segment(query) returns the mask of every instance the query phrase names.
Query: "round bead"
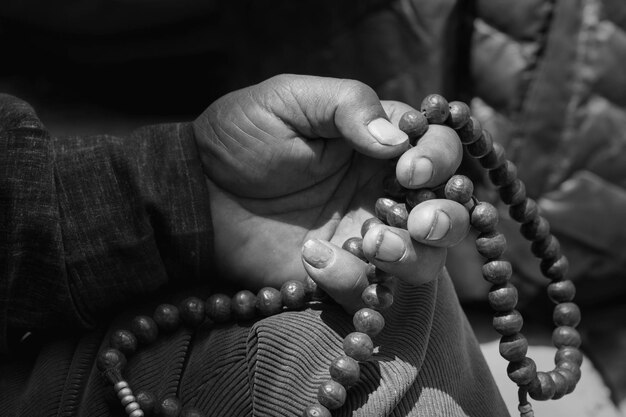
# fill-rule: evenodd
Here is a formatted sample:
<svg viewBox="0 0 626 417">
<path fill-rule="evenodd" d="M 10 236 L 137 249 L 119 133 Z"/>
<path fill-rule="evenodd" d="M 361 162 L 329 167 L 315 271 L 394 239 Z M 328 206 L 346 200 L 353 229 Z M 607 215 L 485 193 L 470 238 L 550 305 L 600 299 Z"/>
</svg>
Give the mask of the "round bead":
<svg viewBox="0 0 626 417">
<path fill-rule="evenodd" d="M 399 129 L 407 134 L 411 145 L 415 145 L 417 141 L 425 134 L 428 129 L 428 121 L 423 113 L 414 110 L 406 112 L 402 115 L 399 121 Z"/>
<path fill-rule="evenodd" d="M 537 216 L 530 221 L 525 223 L 520 226 L 520 232 L 527 240 L 532 241 L 541 240 L 547 238 L 550 234 L 550 226 L 548 221 L 544 217 L 540 216 Z"/>
<path fill-rule="evenodd" d="M 558 364 L 556 370 L 558 371 L 563 370 L 567 370 L 571 372 L 573 374 L 575 383 L 576 383 L 580 380 L 581 376 L 580 366 L 575 364 L 575 363 L 567 361 L 563 361 Z"/>
<path fill-rule="evenodd" d="M 465 103 L 460 101 L 453 101 L 449 103 L 449 116 L 447 120 L 447 124 L 452 128 L 456 130 L 464 126 L 469 122 L 471 114 L 469 106 Z"/>
<path fill-rule="evenodd" d="M 579 307 L 575 303 L 569 302 L 560 303 L 555 306 L 553 312 L 553 321 L 556 326 L 566 326 L 575 327 L 579 324 L 581 319 L 581 315 Z"/>
<path fill-rule="evenodd" d="M 366 219 L 361 228 L 361 236 L 364 237 L 369 230 L 374 226 L 376 225 L 383 224 L 383 223 L 379 218 L 375 217 Z"/>
<path fill-rule="evenodd" d="M 129 414 L 129 417 L 144 417 L 144 413 L 142 409 L 138 409 L 136 410 L 135 410 Z"/>
<path fill-rule="evenodd" d="M 197 327 L 204 322 L 206 313 L 205 305 L 204 301 L 199 298 L 195 297 L 189 297 L 182 301 L 179 308 L 180 312 L 180 316 L 183 322 L 187 325 L 193 328 Z"/>
<path fill-rule="evenodd" d="M 388 198 L 378 198 L 375 204 L 374 210 L 376 217 L 382 221 L 382 222 L 386 222 L 387 214 L 393 206 L 397 204 L 395 201 Z"/>
<path fill-rule="evenodd" d="M 368 359 L 372 356 L 374 347 L 371 338 L 367 334 L 359 332 L 353 332 L 344 337 L 343 346 L 344 353 L 358 361 L 364 361 Z"/>
<path fill-rule="evenodd" d="M 129 385 L 127 381 L 122 380 L 114 384 L 114 390 L 116 391 L 120 391 L 125 388 L 129 388 Z"/>
<path fill-rule="evenodd" d="M 534 399 L 539 401 L 543 401 L 551 399 L 554 395 L 556 390 L 555 384 L 551 377 L 547 373 L 543 372 L 537 372 L 536 378 L 531 382 L 528 393 Z"/>
<path fill-rule="evenodd" d="M 561 398 L 567 394 L 568 386 L 568 382 L 564 376 L 560 373 L 554 370 L 548 372 L 548 374 L 554 383 L 555 387 L 555 392 L 552 398 L 556 400 Z"/>
<path fill-rule="evenodd" d="M 162 399 L 158 404 L 158 411 L 157 413 L 159 417 L 179 417 L 182 407 L 179 398 L 172 396 Z"/>
<path fill-rule="evenodd" d="M 359 237 L 350 237 L 343 243 L 342 248 L 362 260 L 368 263 L 368 261 L 363 251 L 362 244 L 363 240 Z"/>
<path fill-rule="evenodd" d="M 547 293 L 549 298 L 555 303 L 559 303 L 572 301 L 575 297 L 576 291 L 574 283 L 570 280 L 559 281 L 550 283 L 547 288 Z"/>
<path fill-rule="evenodd" d="M 564 369 L 557 367 L 555 371 L 564 377 L 566 382 L 567 386 L 566 394 L 573 392 L 575 388 L 578 381 L 575 373 L 568 369 Z"/>
<path fill-rule="evenodd" d="M 536 363 L 531 359 L 526 357 L 520 361 L 512 362 L 511 361 L 507 367 L 507 373 L 510 379 L 514 382 L 519 386 L 527 385 L 534 380 L 537 373 Z"/>
<path fill-rule="evenodd" d="M 121 403 L 124 407 L 128 405 L 129 404 L 136 402 L 136 398 L 131 394 L 132 395 L 127 395 L 123 396 L 120 400 Z M 137 406 L 138 407 L 139 407 L 138 403 Z"/>
<path fill-rule="evenodd" d="M 512 184 L 518 179 L 517 172 L 517 167 L 512 161 L 507 160 L 502 164 L 494 169 L 490 170 L 488 174 L 490 179 L 493 184 L 499 187 L 507 186 Z"/>
<path fill-rule="evenodd" d="M 142 390 L 136 393 L 136 400 L 146 415 L 149 416 L 153 414 L 156 407 L 157 401 L 156 396 L 148 391 Z"/>
<path fill-rule="evenodd" d="M 172 332 L 179 328 L 181 322 L 180 313 L 179 309 L 175 306 L 170 304 L 162 304 L 157 306 L 153 314 L 153 319 L 157 325 L 160 330 L 167 333 Z"/>
<path fill-rule="evenodd" d="M 333 410 L 341 407 L 345 402 L 347 394 L 345 388 L 339 383 L 335 381 L 330 380 L 322 383 L 318 390 L 318 399 L 319 403 L 328 409 Z"/>
<path fill-rule="evenodd" d="M 180 417 L 204 417 L 204 413 L 202 413 L 199 409 L 192 407 L 185 407 L 181 412 Z"/>
<path fill-rule="evenodd" d="M 482 274 L 485 280 L 493 284 L 500 285 L 504 284 L 508 282 L 512 275 L 512 266 L 510 262 L 503 260 L 492 260 L 485 263 L 482 267 Z"/>
<path fill-rule="evenodd" d="M 135 411 L 140 409 L 140 407 L 138 403 L 134 401 L 129 403 L 125 406 L 125 410 L 127 414 L 130 414 Z"/>
<path fill-rule="evenodd" d="M 393 304 L 393 292 L 389 288 L 382 284 L 369 284 L 363 291 L 361 298 L 365 305 L 371 308 L 379 310 L 385 309 Z"/>
<path fill-rule="evenodd" d="M 98 354 L 97 365 L 98 369 L 102 372 L 113 369 L 122 370 L 126 363 L 126 359 L 123 353 L 116 349 L 112 348 L 108 348 L 100 352 L 99 356 Z"/>
<path fill-rule="evenodd" d="M 349 387 L 357 383 L 360 377 L 360 368 L 358 362 L 354 359 L 348 356 L 340 356 L 332 361 L 329 370 L 331 378 L 345 387 Z"/>
<path fill-rule="evenodd" d="M 303 412 L 302 417 L 332 417 L 331 412 L 325 407 L 320 404 L 313 404 L 308 406 L 307 406 L 305 410 Z"/>
<path fill-rule="evenodd" d="M 111 347 L 116 349 L 128 356 L 133 354 L 136 351 L 138 343 L 137 339 L 133 333 L 127 330 L 120 330 L 115 331 L 111 334 L 109 343 Z"/>
<path fill-rule="evenodd" d="M 491 135 L 487 130 L 483 130 L 481 136 L 477 140 L 470 144 L 466 145 L 467 152 L 474 158 L 481 158 L 487 155 L 493 148 L 493 139 Z"/>
<path fill-rule="evenodd" d="M 523 326 L 523 317 L 517 310 L 513 310 L 508 312 L 499 312 L 494 315 L 492 323 L 495 330 L 499 333 L 504 336 L 513 335 L 519 332 Z"/>
<path fill-rule="evenodd" d="M 155 322 L 151 317 L 147 316 L 140 315 L 133 318 L 131 322 L 131 330 L 135 335 L 139 343 L 146 345 L 153 343 L 157 339 L 158 335 L 158 328 Z"/>
<path fill-rule="evenodd" d="M 232 313 L 236 319 L 241 320 L 250 320 L 254 318 L 256 313 L 256 297 L 251 291 L 247 290 L 241 290 L 236 293 L 232 298 L 231 303 L 231 309 Z"/>
<path fill-rule="evenodd" d="M 494 142 L 491 151 L 484 156 L 479 158 L 479 162 L 483 168 L 490 170 L 495 169 L 505 164 L 506 160 L 505 151 L 503 146 L 496 142 Z"/>
<path fill-rule="evenodd" d="M 127 387 L 122 388 L 117 391 L 117 395 L 118 399 L 122 400 L 125 398 L 132 397 L 131 402 L 132 401 L 136 400 L 132 394 L 132 390 L 127 386 Z M 127 403 L 131 401 L 125 402 Z"/>
<path fill-rule="evenodd" d="M 206 312 L 208 318 L 217 323 L 225 323 L 230 321 L 232 315 L 231 298 L 224 294 L 213 294 L 207 299 L 205 308 Z"/>
<path fill-rule="evenodd" d="M 385 195 L 393 199 L 399 200 L 403 200 L 408 190 L 401 185 L 398 181 L 395 175 L 388 175 L 383 180 L 383 190 Z"/>
<path fill-rule="evenodd" d="M 447 199 L 455 201 L 461 204 L 464 204 L 471 200 L 474 190 L 474 186 L 472 181 L 467 177 L 463 175 L 453 175 L 447 182 L 445 186 L 444 192 Z"/>
<path fill-rule="evenodd" d="M 521 203 L 527 198 L 525 184 L 521 180 L 517 179 L 515 181 L 498 189 L 499 194 L 503 202 L 508 205 L 515 205 Z"/>
<path fill-rule="evenodd" d="M 449 105 L 446 99 L 440 95 L 436 94 L 430 94 L 424 98 L 421 104 L 420 109 L 430 124 L 441 124 L 445 123 L 449 115 Z"/>
<path fill-rule="evenodd" d="M 581 338 L 579 333 L 574 327 L 566 326 L 559 326 L 554 329 L 552 336 L 552 340 L 554 345 L 558 348 L 567 346 L 574 347 L 578 348 L 581 343 Z"/>
<path fill-rule="evenodd" d="M 488 259 L 494 259 L 498 258 L 503 254 L 506 249 L 506 239 L 504 235 L 498 232 L 485 232 L 480 234 L 476 240 L 476 247 L 478 252 L 484 257 Z"/>
<path fill-rule="evenodd" d="M 256 297 L 256 308 L 261 316 L 268 317 L 280 313 L 282 310 L 282 299 L 280 291 L 274 288 L 270 287 L 265 287 L 260 289 Z"/>
<path fill-rule="evenodd" d="M 464 126 L 457 130 L 457 134 L 458 134 L 462 144 L 468 145 L 478 140 L 482 134 L 482 127 L 480 122 L 474 117 L 470 115 L 470 120 Z"/>
<path fill-rule="evenodd" d="M 366 271 L 366 276 L 370 284 L 379 283 L 386 283 L 392 280 L 393 276 L 389 273 L 379 268 L 372 264 L 368 264 Z"/>
<path fill-rule="evenodd" d="M 526 338 L 521 333 L 517 333 L 512 335 L 504 336 L 500 339 L 499 348 L 499 352 L 501 356 L 505 359 L 510 362 L 514 362 L 523 360 L 528 350 L 528 342 Z"/>
<path fill-rule="evenodd" d="M 406 229 L 407 227 L 408 216 L 408 212 L 405 203 L 399 203 L 401 204 L 396 204 L 389 209 L 386 214 L 386 223 L 391 226 Z"/>
<path fill-rule="evenodd" d="M 516 288 L 509 283 L 502 285 L 496 285 L 492 287 L 488 295 L 488 301 L 493 310 L 500 312 L 506 312 L 512 310 L 516 307 L 518 300 L 518 292 Z"/>
<path fill-rule="evenodd" d="M 545 259 L 541 261 L 540 265 L 540 269 L 543 275 L 548 278 L 552 280 L 558 280 L 563 279 L 569 268 L 569 262 L 567 256 L 562 255 L 557 260 L 551 259 Z"/>
<path fill-rule="evenodd" d="M 583 355 L 581 351 L 577 348 L 569 346 L 565 346 L 558 349 L 555 358 L 555 364 L 557 365 L 562 362 L 571 362 L 579 366 L 583 363 Z"/>
<path fill-rule="evenodd" d="M 480 202 L 471 209 L 470 216 L 470 224 L 480 232 L 490 232 L 494 231 L 499 219 L 498 212 L 496 208 L 492 204 L 485 202 Z"/>
<path fill-rule="evenodd" d="M 533 199 L 527 198 L 523 202 L 509 207 L 509 213 L 512 219 L 520 223 L 525 223 L 531 221 L 538 216 L 539 209 L 536 203 Z"/>
<path fill-rule="evenodd" d="M 379 312 L 369 308 L 362 308 L 355 313 L 353 317 L 353 323 L 356 331 L 359 332 L 364 333 L 371 337 L 374 337 L 380 333 L 384 327 L 385 323 L 384 317 Z"/>
<path fill-rule="evenodd" d="M 405 197 L 406 207 L 409 211 L 419 204 L 426 201 L 438 198 L 432 190 L 424 188 L 420 189 L 414 189 L 408 191 Z"/>
<path fill-rule="evenodd" d="M 289 280 L 282 285 L 280 290 L 281 294 L 282 302 L 285 307 L 289 309 L 301 309 L 305 306 L 306 302 L 306 294 L 305 287 L 303 282 L 298 280 Z"/>
<path fill-rule="evenodd" d="M 560 244 L 557 238 L 553 235 L 550 235 L 545 239 L 532 242 L 531 247 L 531 252 L 537 257 L 543 259 L 555 259 L 561 256 L 560 248 Z"/>
</svg>

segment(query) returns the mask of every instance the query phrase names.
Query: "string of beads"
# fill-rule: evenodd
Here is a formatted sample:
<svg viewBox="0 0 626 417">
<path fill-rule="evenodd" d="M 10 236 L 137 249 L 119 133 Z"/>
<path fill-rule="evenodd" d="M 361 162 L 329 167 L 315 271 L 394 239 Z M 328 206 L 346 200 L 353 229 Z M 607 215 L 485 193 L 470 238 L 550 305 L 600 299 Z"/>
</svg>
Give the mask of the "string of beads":
<svg viewBox="0 0 626 417">
<path fill-rule="evenodd" d="M 442 187 L 434 189 L 404 189 L 392 175 L 384 179 L 386 196 L 377 200 L 375 206 L 376 217 L 364 221 L 361 230 L 362 237 L 373 225 L 384 223 L 396 227 L 407 228 L 408 212 L 422 202 L 437 198 L 447 198 L 463 204 L 470 212 L 470 225 L 480 233 L 476 241 L 477 252 L 486 260 L 482 268 L 482 276 L 492 284 L 487 300 L 494 311 L 493 327 L 501 336 L 499 348 L 501 356 L 510 362 L 507 368 L 508 377 L 519 386 L 519 409 L 521 417 L 535 417 L 527 395 L 536 400 L 558 399 L 573 391 L 581 376 L 582 354 L 579 349 L 581 338 L 576 329 L 582 315 L 574 301 L 575 285 L 564 277 L 568 267 L 567 258 L 561 254 L 559 242 L 551 233 L 547 220 L 540 215 L 536 202 L 526 196 L 525 184 L 518 178 L 516 166 L 505 158 L 504 150 L 470 113 L 468 105 L 457 101 L 449 103 L 442 97 L 433 93 L 422 101 L 421 112 L 411 111 L 402 116 L 399 127 L 408 135 L 412 146 L 427 132 L 429 124 L 446 124 L 456 131 L 467 152 L 489 171 L 489 178 L 496 187 L 503 202 L 508 205 L 510 217 L 521 224 L 520 233 L 531 242 L 531 251 L 541 260 L 540 268 L 544 276 L 552 281 L 547 288 L 548 297 L 556 304 L 553 312 L 554 330 L 551 338 L 557 349 L 554 369 L 547 372 L 537 371 L 534 361 L 526 356 L 528 343 L 522 332 L 523 318 L 517 309 L 518 293 L 511 281 L 512 265 L 501 257 L 506 249 L 506 238 L 495 229 L 498 222 L 498 209 L 489 203 L 478 201 L 474 196 L 474 185 L 470 179 L 462 175 L 455 175 Z M 176 396 L 158 398 L 150 391 L 140 390 L 135 395 L 122 374 L 127 358 L 133 355 L 141 345 L 148 345 L 157 340 L 159 333 L 171 333 L 183 325 L 195 328 L 207 320 L 217 323 L 271 316 L 287 309 L 303 309 L 309 300 L 321 297 L 310 279 L 306 284 L 300 281 L 288 281 L 279 290 L 268 287 L 261 289 L 256 295 L 247 290 L 238 291 L 233 297 L 216 293 L 204 301 L 195 297 L 187 298 L 178 306 L 163 304 L 157 307 L 152 316 L 137 316 L 130 322 L 130 330 L 118 329 L 111 334 L 108 347 L 98 356 L 97 367 L 111 384 L 129 417 L 200 417 L 204 414 L 194 407 L 184 407 Z M 302 413 L 302 417 L 331 417 L 331 411 L 345 404 L 349 388 L 360 380 L 360 362 L 371 358 L 374 351 L 373 339 L 383 328 L 386 322 L 380 312 L 393 304 L 393 277 L 369 263 L 367 273 L 369 283 L 361 297 L 365 306 L 353 315 L 354 331 L 343 339 L 343 355 L 334 359 L 329 366 L 329 379 L 320 384 L 316 403 L 309 405 Z M 368 263 L 363 253 L 361 237 L 352 237 L 343 244 L 343 248 Z"/>
</svg>

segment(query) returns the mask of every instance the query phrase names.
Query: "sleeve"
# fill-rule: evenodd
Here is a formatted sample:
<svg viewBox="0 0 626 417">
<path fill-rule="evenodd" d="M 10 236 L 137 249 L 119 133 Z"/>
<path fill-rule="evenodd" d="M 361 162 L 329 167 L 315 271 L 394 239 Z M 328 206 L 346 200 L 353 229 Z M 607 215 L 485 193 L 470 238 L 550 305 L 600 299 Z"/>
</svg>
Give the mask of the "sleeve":
<svg viewBox="0 0 626 417">
<path fill-rule="evenodd" d="M 13 97 L 0 95 L 0 301 L 0 352 L 7 352 L 9 335 L 20 335 L 27 331 L 93 326 L 101 315 L 123 304 L 168 285 L 207 279 L 211 271 L 212 233 L 208 192 L 198 155 L 191 125 L 183 123 L 141 128 L 125 138 L 107 136 L 51 138 L 29 105 Z"/>
</svg>

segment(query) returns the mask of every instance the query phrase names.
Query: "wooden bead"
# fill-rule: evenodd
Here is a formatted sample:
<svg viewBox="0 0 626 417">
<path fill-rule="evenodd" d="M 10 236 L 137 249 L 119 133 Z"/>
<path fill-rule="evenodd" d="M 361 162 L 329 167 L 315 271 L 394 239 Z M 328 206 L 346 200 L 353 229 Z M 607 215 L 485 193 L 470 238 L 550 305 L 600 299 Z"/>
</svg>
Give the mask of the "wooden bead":
<svg viewBox="0 0 626 417">
<path fill-rule="evenodd" d="M 472 116 L 471 115 L 469 121 L 462 127 L 456 130 L 458 134 L 462 144 L 467 145 L 472 143 L 479 139 L 482 134 L 482 128 L 481 124 L 477 119 Z"/>
<path fill-rule="evenodd" d="M 518 204 L 522 202 L 527 198 L 525 184 L 521 180 L 517 179 L 515 181 L 498 189 L 499 194 L 503 202 L 508 205 L 514 205 Z"/>
<path fill-rule="evenodd" d="M 360 377 L 360 368 L 358 362 L 354 359 L 348 356 L 340 356 L 332 361 L 329 370 L 331 378 L 345 387 L 349 387 L 357 383 Z"/>
<path fill-rule="evenodd" d="M 421 104 L 420 109 L 426 118 L 429 124 L 444 124 L 448 118 L 449 114 L 449 105 L 446 99 L 440 95 L 436 94 L 430 94 L 424 98 Z"/>
<path fill-rule="evenodd" d="M 494 232 L 499 219 L 498 210 L 492 204 L 485 202 L 479 202 L 470 211 L 470 225 L 480 232 Z"/>
<path fill-rule="evenodd" d="M 369 230 L 374 226 L 377 225 L 384 224 L 379 218 L 374 217 L 372 218 L 366 219 L 361 228 L 361 236 L 364 237 Z"/>
<path fill-rule="evenodd" d="M 496 285 L 492 287 L 488 295 L 488 300 L 490 305 L 495 311 L 502 312 L 506 312 L 512 310 L 516 307 L 518 300 L 518 293 L 516 287 L 508 283 L 501 285 Z"/>
<path fill-rule="evenodd" d="M 363 239 L 359 237 L 351 237 L 344 242 L 342 246 L 343 249 L 349 252 L 353 255 L 366 262 L 368 261 L 363 251 L 362 243 Z"/>
<path fill-rule="evenodd" d="M 139 404 L 134 401 L 132 401 L 125 406 L 125 412 L 130 415 L 131 414 L 134 412 L 139 410 L 140 408 Z"/>
<path fill-rule="evenodd" d="M 136 351 L 138 343 L 137 339 L 133 333 L 127 330 L 120 329 L 113 332 L 110 337 L 109 343 L 111 347 L 118 350 L 127 356 L 131 355 Z"/>
<path fill-rule="evenodd" d="M 469 106 L 465 103 L 460 101 L 453 101 L 449 103 L 449 116 L 446 121 L 448 126 L 456 130 L 464 126 L 469 122 L 471 114 Z"/>
<path fill-rule="evenodd" d="M 518 410 L 520 413 L 520 417 L 535 417 L 534 414 L 532 407 L 530 403 L 526 403 L 522 404 L 518 404 Z"/>
<path fill-rule="evenodd" d="M 129 414 L 129 417 L 144 417 L 145 415 L 143 411 L 144 410 L 138 409 Z"/>
<path fill-rule="evenodd" d="M 307 301 L 305 288 L 303 282 L 298 280 L 289 280 L 282 285 L 280 290 L 281 294 L 282 302 L 285 307 L 289 309 L 302 309 L 305 305 Z"/>
<path fill-rule="evenodd" d="M 408 190 L 399 183 L 395 175 L 387 175 L 383 180 L 383 191 L 385 195 L 395 200 L 400 200 L 398 201 L 404 200 L 406 194 Z"/>
<path fill-rule="evenodd" d="M 256 308 L 259 314 L 264 317 L 268 317 L 280 313 L 282 310 L 282 297 L 280 291 L 272 287 L 264 287 L 259 290 L 256 296 Z"/>
<path fill-rule="evenodd" d="M 516 334 L 501 337 L 499 345 L 499 352 L 501 356 L 505 359 L 510 362 L 514 362 L 523 360 L 528 350 L 528 342 L 526 338 L 520 333 L 514 333 Z"/>
<path fill-rule="evenodd" d="M 543 217 L 539 215 L 539 216 L 534 217 L 531 221 L 524 223 L 520 226 L 520 232 L 526 239 L 530 241 L 534 241 L 541 240 L 547 238 L 550 234 L 550 227 L 548 221 Z"/>
<path fill-rule="evenodd" d="M 205 302 L 199 298 L 195 297 L 188 297 L 182 301 L 179 307 L 180 312 L 180 316 L 183 322 L 189 327 L 194 328 L 198 326 L 204 322 L 206 313 L 205 306 Z"/>
<path fill-rule="evenodd" d="M 172 332 L 179 328 L 181 321 L 180 313 L 179 308 L 175 306 L 170 304 L 161 304 L 155 308 L 153 315 L 153 319 L 157 325 L 160 331 L 167 333 Z"/>
<path fill-rule="evenodd" d="M 157 411 L 157 415 L 160 417 L 179 417 L 182 410 L 182 406 L 180 401 L 177 397 L 173 396 L 169 396 L 161 400 L 158 404 Z"/>
<path fill-rule="evenodd" d="M 98 369 L 102 372 L 113 369 L 122 370 L 126 364 L 126 360 L 125 355 L 118 350 L 113 348 L 107 348 L 99 353 L 96 363 Z"/>
<path fill-rule="evenodd" d="M 124 407 L 136 401 L 135 397 L 131 394 L 127 395 L 126 395 L 119 399 L 121 403 Z M 139 407 L 138 403 L 137 406 L 138 407 Z"/>
<path fill-rule="evenodd" d="M 344 337 L 343 346 L 344 353 L 358 361 L 364 361 L 368 359 L 372 356 L 374 347 L 371 338 L 367 334 L 360 332 L 353 332 Z"/>
<path fill-rule="evenodd" d="M 136 400 L 147 417 L 149 417 L 153 415 L 155 411 L 157 402 L 157 398 L 152 392 L 141 390 L 136 393 Z"/>
<path fill-rule="evenodd" d="M 581 338 L 579 333 L 574 327 L 566 326 L 559 326 L 554 329 L 552 335 L 552 339 L 553 343 L 557 348 L 566 347 L 566 346 L 578 348 L 581 344 Z"/>
<path fill-rule="evenodd" d="M 490 170 L 495 169 L 503 165 L 506 161 L 505 151 L 503 146 L 496 142 L 494 142 L 491 151 L 484 156 L 479 158 L 479 162 L 483 168 Z"/>
<path fill-rule="evenodd" d="M 345 402 L 347 395 L 345 388 L 339 383 L 332 380 L 322 382 L 318 390 L 318 396 L 317 398 L 320 404 L 327 408 L 327 409 L 332 410 L 340 408 Z"/>
<path fill-rule="evenodd" d="M 366 276 L 370 284 L 380 283 L 380 284 L 384 283 L 388 283 L 389 281 L 393 280 L 393 275 L 379 268 L 372 264 L 368 264 L 366 271 Z"/>
<path fill-rule="evenodd" d="M 476 240 L 476 247 L 479 254 L 488 259 L 494 259 L 498 258 L 505 252 L 506 248 L 506 239 L 504 235 L 498 232 L 489 232 L 481 233 Z"/>
<path fill-rule="evenodd" d="M 379 312 L 369 308 L 362 308 L 355 313 L 353 317 L 353 324 L 357 332 L 364 333 L 371 337 L 374 337 L 380 333 L 384 327 L 385 323 L 384 317 Z"/>
<path fill-rule="evenodd" d="M 382 310 L 387 308 L 393 304 L 393 292 L 387 287 L 383 284 L 369 284 L 363 291 L 361 297 L 362 300 L 366 306 L 378 310 Z"/>
<path fill-rule="evenodd" d="M 526 223 L 533 220 L 537 217 L 539 212 L 537 204 L 534 199 L 526 198 L 523 202 L 513 205 L 509 207 L 509 213 L 511 218 L 516 221 L 520 223 Z"/>
<path fill-rule="evenodd" d="M 490 170 L 488 174 L 490 179 L 493 184 L 499 187 L 503 187 L 512 185 L 518 179 L 517 172 L 517 168 L 515 164 L 509 160 L 506 160 L 504 163 L 494 169 Z"/>
<path fill-rule="evenodd" d="M 547 293 L 549 298 L 555 303 L 560 303 L 572 301 L 575 297 L 576 291 L 574 283 L 570 280 L 563 280 L 550 283 L 547 288 Z"/>
<path fill-rule="evenodd" d="M 325 407 L 320 404 L 313 404 L 308 406 L 307 406 L 303 412 L 302 417 L 332 417 L 332 415 L 330 411 Z"/>
<path fill-rule="evenodd" d="M 402 115 L 399 121 L 399 129 L 407 134 L 409 138 L 410 144 L 414 146 L 421 137 L 425 134 L 428 129 L 428 121 L 425 115 L 421 112 L 412 110 L 407 112 Z"/>
<path fill-rule="evenodd" d="M 378 198 L 375 204 L 375 209 L 374 207 L 376 217 L 386 224 L 387 214 L 393 206 L 397 204 L 394 200 L 387 198 Z"/>
<path fill-rule="evenodd" d="M 553 235 L 549 235 L 546 239 L 544 239 L 532 242 L 531 247 L 531 252 L 537 257 L 543 259 L 556 259 L 561 256 L 560 248 L 560 244 L 557 238 Z"/>
<path fill-rule="evenodd" d="M 566 382 L 567 386 L 566 394 L 573 392 L 577 384 L 578 380 L 575 373 L 568 369 L 565 369 L 557 367 L 554 372 L 556 372 L 563 376 Z"/>
<path fill-rule="evenodd" d="M 386 223 L 391 226 L 406 229 L 407 227 L 408 216 L 408 212 L 405 203 L 396 204 L 390 208 L 386 215 Z"/>
<path fill-rule="evenodd" d="M 483 265 L 481 270 L 484 279 L 493 284 L 500 285 L 504 284 L 508 282 L 512 275 L 512 266 L 510 262 L 503 260 L 491 260 Z"/>
<path fill-rule="evenodd" d="M 566 370 L 570 371 L 573 375 L 575 383 L 578 383 L 581 377 L 581 375 L 580 366 L 572 362 L 567 361 L 563 361 L 558 364 L 556 370 L 558 371 L 562 370 Z M 564 376 L 566 376 L 565 373 Z"/>
<path fill-rule="evenodd" d="M 199 409 L 191 407 L 185 407 L 181 412 L 180 417 L 204 417 L 204 413 L 202 413 Z"/>
<path fill-rule="evenodd" d="M 581 319 L 581 315 L 579 307 L 575 303 L 569 302 L 564 303 L 560 303 L 555 306 L 553 312 L 553 320 L 556 326 L 564 326 L 577 327 Z"/>
<path fill-rule="evenodd" d="M 158 335 L 158 328 L 155 322 L 152 318 L 148 316 L 141 315 L 133 318 L 130 326 L 132 331 L 135 335 L 139 343 L 146 345 L 153 343 L 157 339 Z"/>
<path fill-rule="evenodd" d="M 563 396 L 567 394 L 568 386 L 568 382 L 564 376 L 560 373 L 555 370 L 551 370 L 548 374 L 554 383 L 555 387 L 555 392 L 551 399 L 555 399 L 554 400 L 562 398 Z"/>
<path fill-rule="evenodd" d="M 225 323 L 231 321 L 232 313 L 231 298 L 224 294 L 213 294 L 207 299 L 205 309 L 206 307 L 206 313 L 208 318 L 217 323 Z"/>
<path fill-rule="evenodd" d="M 554 395 L 556 390 L 555 384 L 551 377 L 547 373 L 543 372 L 537 372 L 537 376 L 530 384 L 528 392 L 531 398 L 539 401 L 543 401 L 551 399 Z"/>
<path fill-rule="evenodd" d="M 406 207 L 409 212 L 411 210 L 419 204 L 425 201 L 431 200 L 437 198 L 436 194 L 430 189 L 423 188 L 421 189 L 416 189 L 408 191 L 405 197 Z"/>
<path fill-rule="evenodd" d="M 232 298 L 231 303 L 231 310 L 234 317 L 238 320 L 250 320 L 254 318 L 256 314 L 256 297 L 251 291 L 247 290 L 241 290 L 235 294 Z"/>
<path fill-rule="evenodd" d="M 564 278 L 566 274 L 569 269 L 569 262 L 567 256 L 562 255 L 557 259 L 543 259 L 540 263 L 540 269 L 543 275 L 547 278 L 554 280 L 560 280 Z"/>
<path fill-rule="evenodd" d="M 466 149 L 469 154 L 474 158 L 481 158 L 487 155 L 493 148 L 493 139 L 491 135 L 487 130 L 483 130 L 481 136 L 477 140 L 470 144 L 466 145 Z"/>
<path fill-rule="evenodd" d="M 583 359 L 583 355 L 581 351 L 577 348 L 569 346 L 565 346 L 558 349 L 555 357 L 555 366 L 562 362 L 568 361 L 573 363 L 579 366 L 582 365 Z"/>
<path fill-rule="evenodd" d="M 472 181 L 467 177 L 463 175 L 453 175 L 447 182 L 445 186 L 444 191 L 446 198 L 450 200 L 455 201 L 461 204 L 464 204 L 471 200 L 474 190 L 474 186 Z"/>
<path fill-rule="evenodd" d="M 513 335 L 519 332 L 523 326 L 523 317 L 517 310 L 513 310 L 508 312 L 498 312 L 494 315 L 492 323 L 495 330 L 499 333 L 504 336 Z"/>
<path fill-rule="evenodd" d="M 526 356 L 523 360 L 514 362 L 510 362 L 507 368 L 507 373 L 510 379 L 514 382 L 519 386 L 527 385 L 535 379 L 537 372 L 536 363 L 531 359 Z"/>
</svg>

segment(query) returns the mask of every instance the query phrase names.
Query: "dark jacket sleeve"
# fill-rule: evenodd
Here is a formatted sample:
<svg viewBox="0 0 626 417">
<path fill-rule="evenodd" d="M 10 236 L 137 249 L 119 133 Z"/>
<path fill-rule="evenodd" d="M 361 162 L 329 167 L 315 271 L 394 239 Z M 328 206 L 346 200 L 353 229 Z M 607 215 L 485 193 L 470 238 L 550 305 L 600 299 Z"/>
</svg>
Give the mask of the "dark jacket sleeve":
<svg viewBox="0 0 626 417">
<path fill-rule="evenodd" d="M 0 351 L 7 351 L 8 335 L 45 329 L 92 326 L 100 314 L 162 287 L 166 284 L 206 279 L 209 273 L 212 253 L 212 232 L 207 188 L 198 156 L 192 129 L 190 124 L 172 124 L 143 128 L 124 138 L 105 136 L 54 138 L 48 134 L 29 105 L 11 96 L 0 96 L 0 268 Z"/>
</svg>

